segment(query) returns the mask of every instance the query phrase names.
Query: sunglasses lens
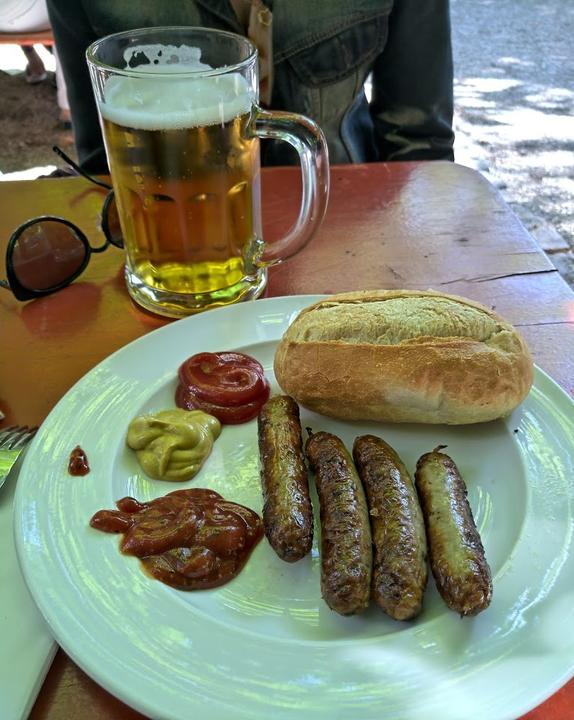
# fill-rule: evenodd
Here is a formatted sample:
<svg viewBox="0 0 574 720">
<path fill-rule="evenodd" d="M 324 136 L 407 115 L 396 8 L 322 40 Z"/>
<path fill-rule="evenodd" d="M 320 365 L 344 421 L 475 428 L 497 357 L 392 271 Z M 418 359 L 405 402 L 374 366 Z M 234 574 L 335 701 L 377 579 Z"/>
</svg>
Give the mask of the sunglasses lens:
<svg viewBox="0 0 574 720">
<path fill-rule="evenodd" d="M 123 248 L 124 246 L 123 236 L 120 223 L 115 196 L 111 193 L 106 203 L 104 209 L 105 216 L 104 221 L 108 241 L 118 248 Z"/>
<path fill-rule="evenodd" d="M 73 279 L 81 269 L 86 259 L 88 250 L 80 238 L 73 229 L 64 223 L 53 220 L 41 220 L 24 229 L 17 239 L 13 248 L 12 261 L 13 270 L 20 284 L 27 289 L 38 291 L 49 290 Z"/>
</svg>

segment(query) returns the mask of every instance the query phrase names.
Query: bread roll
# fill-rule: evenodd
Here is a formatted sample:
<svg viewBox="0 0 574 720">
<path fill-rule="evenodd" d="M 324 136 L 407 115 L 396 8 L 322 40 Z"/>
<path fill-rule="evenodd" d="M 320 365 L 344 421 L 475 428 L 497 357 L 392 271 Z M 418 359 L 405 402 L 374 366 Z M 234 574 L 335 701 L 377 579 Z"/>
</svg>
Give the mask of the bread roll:
<svg viewBox="0 0 574 720">
<path fill-rule="evenodd" d="M 304 407 L 322 414 L 347 420 L 464 424 L 489 421 L 508 415 L 528 394 L 533 378 L 533 364 L 527 346 L 514 328 L 498 315 L 480 304 L 464 298 L 430 291 L 380 290 L 334 295 L 303 310 L 286 331 L 276 351 L 274 365 L 276 378 L 283 391 Z"/>
</svg>

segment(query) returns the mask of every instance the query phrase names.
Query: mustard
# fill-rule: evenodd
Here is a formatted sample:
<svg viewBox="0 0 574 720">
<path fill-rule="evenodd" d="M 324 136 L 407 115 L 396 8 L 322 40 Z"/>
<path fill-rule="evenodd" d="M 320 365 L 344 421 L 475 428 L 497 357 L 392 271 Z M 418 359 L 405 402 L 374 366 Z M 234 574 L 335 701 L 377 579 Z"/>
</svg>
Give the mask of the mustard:
<svg viewBox="0 0 574 720">
<path fill-rule="evenodd" d="M 211 452 L 214 442 L 221 433 L 221 424 L 215 417 L 198 410 L 171 409 L 152 414 L 139 416 L 133 419 L 128 427 L 127 440 L 128 446 L 133 449 L 144 472 L 152 478 L 170 481 L 185 481 L 196 475 Z"/>
</svg>

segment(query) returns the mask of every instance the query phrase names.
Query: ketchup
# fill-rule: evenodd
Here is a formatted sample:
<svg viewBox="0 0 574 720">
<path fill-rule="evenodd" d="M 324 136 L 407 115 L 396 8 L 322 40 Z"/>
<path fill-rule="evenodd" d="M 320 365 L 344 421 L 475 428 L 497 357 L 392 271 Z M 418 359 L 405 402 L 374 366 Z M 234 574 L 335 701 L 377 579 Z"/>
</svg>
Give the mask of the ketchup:
<svg viewBox="0 0 574 720">
<path fill-rule="evenodd" d="M 90 472 L 87 456 L 83 449 L 78 444 L 72 451 L 69 458 L 68 469 L 69 474 L 73 476 L 84 476 Z"/>
<path fill-rule="evenodd" d="M 179 382 L 176 391 L 175 401 L 178 408 L 189 410 L 197 409 L 216 417 L 222 424 L 239 424 L 255 418 L 270 395 L 270 386 L 264 375 L 264 369 L 258 361 L 250 356 L 237 352 L 202 352 L 188 358 L 180 367 L 178 371 Z"/>
<path fill-rule="evenodd" d="M 226 500 L 213 490 L 195 488 L 178 490 L 144 503 L 128 496 L 116 502 L 117 510 L 99 510 L 90 520 L 91 527 L 108 533 L 123 533 L 120 549 L 122 553 L 140 558 L 145 570 L 155 578 L 175 588 L 187 590 L 212 588 L 225 584 L 239 574 L 252 551 L 263 536 L 262 521 L 256 513 L 248 508 Z"/>
</svg>

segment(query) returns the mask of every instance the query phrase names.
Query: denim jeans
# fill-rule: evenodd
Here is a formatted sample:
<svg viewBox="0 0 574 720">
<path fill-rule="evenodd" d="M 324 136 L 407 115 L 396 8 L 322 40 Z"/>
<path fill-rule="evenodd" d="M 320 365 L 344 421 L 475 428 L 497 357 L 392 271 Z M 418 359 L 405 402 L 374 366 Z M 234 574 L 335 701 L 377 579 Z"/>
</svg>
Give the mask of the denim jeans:
<svg viewBox="0 0 574 720">
<path fill-rule="evenodd" d="M 453 74 L 448 0 L 265 0 L 273 15 L 274 81 L 271 108 L 301 113 L 317 121 L 327 136 L 331 163 L 367 162 L 389 160 L 453 159 Z M 77 150 L 81 166 L 90 173 L 108 170 L 84 52 L 90 43 L 105 35 L 133 28 L 166 25 L 206 26 L 240 33 L 244 32 L 228 0 L 139 0 L 133 3 L 116 0 L 48 0 L 50 17 L 67 86 Z M 285 143 L 265 142 L 262 154 L 264 164 L 291 164 L 296 157 Z M 372 76 L 372 96 L 369 103 L 364 93 L 365 80 Z"/>
</svg>

